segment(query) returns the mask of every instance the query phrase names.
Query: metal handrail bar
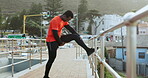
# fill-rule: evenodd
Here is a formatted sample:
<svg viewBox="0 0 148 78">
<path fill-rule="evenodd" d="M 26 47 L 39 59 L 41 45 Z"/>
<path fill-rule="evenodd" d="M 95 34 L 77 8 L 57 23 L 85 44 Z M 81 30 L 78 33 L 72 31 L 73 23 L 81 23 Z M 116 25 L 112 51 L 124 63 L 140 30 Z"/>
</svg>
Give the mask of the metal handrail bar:
<svg viewBox="0 0 148 78">
<path fill-rule="evenodd" d="M 125 17 L 125 21 L 124 22 L 122 22 L 121 23 L 103 32 L 104 32 L 96 36 L 97 36 L 90 39 L 89 41 L 98 38 L 98 37 L 102 37 L 102 40 L 105 40 L 103 39 L 104 35 L 109 32 L 111 32 L 119 28 L 123 27 L 124 25 L 129 26 L 127 28 L 128 31 L 127 31 L 128 32 L 127 35 L 128 35 L 128 38 L 127 39 L 128 39 L 127 46 L 128 47 L 127 50 L 128 52 L 130 52 L 130 53 L 127 54 L 128 56 L 127 57 L 129 60 L 127 61 L 127 65 L 130 65 L 130 63 L 131 61 L 134 61 L 132 62 L 133 65 L 132 65 L 133 67 L 132 67 L 133 69 L 130 68 L 130 69 L 129 69 L 130 71 L 127 71 L 128 73 L 127 73 L 127 78 L 131 78 L 132 77 L 132 78 L 135 78 L 136 76 L 135 73 L 137 72 L 135 70 L 136 67 L 135 67 L 136 62 L 135 59 L 131 58 L 131 56 L 128 55 L 132 55 L 135 56 L 135 53 L 133 53 L 133 52 L 135 52 L 136 49 L 136 42 L 135 41 L 137 40 L 135 39 L 136 38 L 135 32 L 136 32 L 136 27 L 135 27 L 136 25 L 134 25 L 134 22 L 136 22 L 138 20 L 145 17 L 148 16 L 148 5 L 145 6 L 146 6 L 135 13 L 132 13 L 132 15 L 131 14 L 128 15 L 127 13 L 128 17 Z M 102 50 L 102 49 L 105 49 L 103 48 L 104 47 L 104 41 L 102 41 L 102 43 L 101 44 L 103 44 L 103 45 L 101 45 L 102 46 L 102 49 L 101 49 L 103 52 L 102 56 L 100 57 L 98 56 L 98 54 L 95 54 L 99 60 L 101 61 L 102 64 L 104 64 L 102 66 L 105 66 L 113 76 L 117 78 L 121 78 L 121 76 L 120 75 L 118 75 L 118 73 L 116 73 L 116 71 L 115 71 L 106 63 L 104 59 L 104 50 Z M 104 74 L 104 67 L 103 67 L 103 71 L 100 71 L 103 72 L 101 73 L 101 77 L 104 78 L 104 76 L 102 74 Z M 131 35 L 133 35 L 133 37 L 130 37 Z M 130 32 L 133 31 L 134 33 Z M 131 38 L 133 41 L 131 41 Z M 103 57 L 101 58 L 101 57 Z M 125 15 L 126 16 L 126 15 Z M 133 39 L 134 39 L 134 40 Z M 130 42 L 131 41 L 131 42 Z M 135 43 L 134 42 L 135 42 Z M 131 52 L 132 52 L 132 53 Z M 135 58 L 135 57 L 134 57 Z M 134 70 L 133 70 L 134 69 Z M 131 75 L 132 74 L 132 75 Z"/>
<path fill-rule="evenodd" d="M 113 76 L 117 78 L 121 78 L 119 74 L 118 76 L 118 72 L 117 74 L 116 71 L 113 70 L 105 61 L 106 60 L 102 60 L 100 56 L 97 54 L 94 55 L 98 58 L 98 59 L 100 62 L 101 63 L 104 65 L 105 65 L 105 66 L 110 72 Z"/>
<path fill-rule="evenodd" d="M 2 69 L 13 65 L 11 64 L 8 65 L 0 67 L 0 69 Z"/>
<path fill-rule="evenodd" d="M 96 75 L 97 78 L 99 78 L 98 71 L 95 71 Z"/>
<path fill-rule="evenodd" d="M 13 39 L 9 38 L 0 38 L 0 40 L 47 40 L 45 39 L 23 39 L 11 38 Z"/>
<path fill-rule="evenodd" d="M 148 16 L 148 8 L 147 10 L 148 6 L 148 5 L 146 6 L 145 7 L 141 9 L 136 12 L 135 13 L 132 17 L 133 18 L 127 19 L 129 20 L 124 21 L 117 25 L 103 32 L 95 37 L 94 37 L 89 40 L 95 39 L 105 34 L 113 31 L 124 26 L 127 22 L 131 24 L 132 23 L 147 16 Z"/>
<path fill-rule="evenodd" d="M 29 59 L 21 61 L 20 62 L 14 63 L 12 64 L 14 65 L 27 61 L 29 61 Z M 2 69 L 13 65 L 11 64 L 8 65 L 0 67 L 0 69 Z"/>
<path fill-rule="evenodd" d="M 27 49 L 26 52 L 25 51 L 25 50 L 19 50 L 17 51 L 13 51 L 14 54 L 15 53 L 29 53 L 31 52 L 27 52 Z M 1 54 L 7 54 L 12 53 L 12 51 L 7 51 L 9 52 L 4 52 L 0 53 Z M 23 52 L 20 52 L 21 51 Z"/>
</svg>

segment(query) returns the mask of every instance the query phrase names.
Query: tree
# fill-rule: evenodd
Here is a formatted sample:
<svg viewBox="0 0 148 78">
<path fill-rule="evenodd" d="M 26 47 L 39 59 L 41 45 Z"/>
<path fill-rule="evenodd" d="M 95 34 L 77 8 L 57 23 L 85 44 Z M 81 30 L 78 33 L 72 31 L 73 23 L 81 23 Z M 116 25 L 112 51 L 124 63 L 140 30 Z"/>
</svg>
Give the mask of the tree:
<svg viewBox="0 0 148 78">
<path fill-rule="evenodd" d="M 18 15 L 14 15 L 16 16 L 13 16 L 10 22 L 10 26 L 9 24 L 10 27 L 8 27 L 12 30 L 14 30 L 13 32 L 14 34 L 15 30 L 20 30 L 21 25 L 22 27 L 21 21 L 22 20 L 20 20 Z"/>
<path fill-rule="evenodd" d="M 39 25 L 35 22 L 31 20 L 29 20 L 26 24 L 26 32 L 29 34 L 27 35 L 38 36 L 38 37 L 41 36 L 41 26 Z M 43 33 L 45 33 L 45 30 L 42 29 Z"/>
<path fill-rule="evenodd" d="M 88 10 L 87 5 L 87 1 L 85 0 L 81 0 L 80 5 L 78 7 L 78 18 L 79 22 L 78 20 L 79 31 L 81 31 L 80 27 L 81 28 L 82 27 L 82 23 L 86 18 L 86 14 Z"/>
<path fill-rule="evenodd" d="M 62 1 L 60 0 L 45 0 L 47 4 L 46 3 L 46 8 L 45 9 L 50 12 L 51 18 L 50 19 L 59 14 L 61 14 L 62 10 L 63 12 L 63 8 Z"/>
<path fill-rule="evenodd" d="M 20 12 L 19 16 L 20 24 L 21 27 L 20 28 L 21 32 L 23 32 L 23 25 L 24 15 L 27 15 L 27 11 L 24 9 Z"/>
<path fill-rule="evenodd" d="M 101 22 L 103 21 L 101 20 L 98 25 L 96 25 L 95 21 L 93 19 L 97 17 L 100 17 L 102 15 L 98 13 L 100 12 L 96 10 L 89 10 L 86 15 L 89 20 L 89 27 L 88 28 L 89 34 L 96 34 L 96 31 L 98 27 L 99 27 Z M 92 29 L 93 23 L 95 26 L 94 30 Z M 94 33 L 91 32 L 94 31 Z"/>
<path fill-rule="evenodd" d="M 0 7 L 0 28 L 2 24 L 2 11 Z"/>
<path fill-rule="evenodd" d="M 30 11 L 29 9 L 28 15 L 33 15 L 42 13 L 43 11 L 41 3 L 37 4 L 33 3 L 31 5 Z M 36 23 L 41 24 L 41 16 L 37 17 L 30 17 L 27 19 L 35 21 Z"/>
<path fill-rule="evenodd" d="M 0 26 L 1 34 L 1 38 L 3 36 L 2 31 L 3 27 L 2 22 L 2 11 L 0 7 Z"/>
<path fill-rule="evenodd" d="M 3 33 L 7 32 L 5 31 L 8 30 L 10 29 L 9 25 L 10 26 L 11 17 L 10 16 L 6 16 L 8 17 L 5 17 L 3 25 Z"/>
</svg>

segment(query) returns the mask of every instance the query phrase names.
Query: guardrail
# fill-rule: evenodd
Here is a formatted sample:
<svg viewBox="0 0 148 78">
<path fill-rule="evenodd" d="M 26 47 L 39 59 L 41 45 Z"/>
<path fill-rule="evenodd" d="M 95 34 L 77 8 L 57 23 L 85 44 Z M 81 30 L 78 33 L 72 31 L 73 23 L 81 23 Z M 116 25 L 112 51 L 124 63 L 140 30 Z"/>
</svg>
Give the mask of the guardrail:
<svg viewBox="0 0 148 78">
<path fill-rule="evenodd" d="M 98 60 L 100 63 L 100 78 L 104 78 L 104 67 L 106 67 L 109 72 L 116 78 L 123 78 L 105 62 L 104 51 L 104 47 L 105 45 L 104 40 L 105 34 L 113 31 L 124 26 L 127 26 L 127 46 L 126 44 L 127 50 L 127 57 L 126 72 L 127 78 L 134 78 L 138 77 L 136 75 L 136 45 L 137 41 L 136 32 L 136 26 L 137 22 L 136 21 L 143 18 L 148 16 L 148 5 L 146 5 L 146 6 L 134 13 L 132 12 L 125 14 L 123 18 L 124 18 L 125 21 L 103 32 L 95 37 L 91 38 L 89 41 L 89 42 L 92 41 L 91 43 L 92 45 L 90 46 L 95 47 L 95 54 L 90 56 L 89 59 L 92 70 L 92 75 L 96 76 L 95 77 L 95 78 L 99 78 L 97 67 Z M 100 37 L 101 39 L 100 44 L 101 42 L 100 49 L 101 47 L 101 52 L 100 56 L 98 55 L 97 48 L 97 38 Z"/>
<path fill-rule="evenodd" d="M 1 69 L 11 66 L 12 70 L 11 69 L 12 75 L 13 78 L 14 74 L 14 69 L 15 71 L 14 66 L 17 64 L 19 64 L 23 62 L 29 61 L 29 69 L 31 69 L 32 64 L 31 59 L 32 61 L 32 56 L 38 49 L 38 51 L 40 54 L 40 62 L 42 65 L 42 53 L 43 49 L 46 50 L 43 46 L 46 46 L 45 41 L 45 39 L 12 39 L 4 38 L 0 38 L 0 44 L 1 42 L 0 49 L 1 47 L 0 51 L 0 55 L 7 55 L 6 57 L 10 58 L 12 60 L 11 64 L 0 67 L 0 69 Z M 25 60 L 14 63 L 15 56 L 17 56 L 24 57 L 22 56 L 24 52 L 25 54 L 26 52 L 26 56 L 22 59 L 26 59 Z"/>
</svg>

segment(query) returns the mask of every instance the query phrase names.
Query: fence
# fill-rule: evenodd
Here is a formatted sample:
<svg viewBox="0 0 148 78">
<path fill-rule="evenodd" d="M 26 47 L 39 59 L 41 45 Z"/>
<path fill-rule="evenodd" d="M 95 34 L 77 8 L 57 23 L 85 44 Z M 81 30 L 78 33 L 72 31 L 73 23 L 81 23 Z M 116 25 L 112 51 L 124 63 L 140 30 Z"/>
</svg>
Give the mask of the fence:
<svg viewBox="0 0 148 78">
<path fill-rule="evenodd" d="M 111 32 L 115 30 L 124 26 L 127 26 L 127 47 L 126 45 L 127 49 L 127 57 L 126 70 L 127 78 L 136 78 L 136 52 L 135 54 L 136 50 L 136 41 L 137 43 L 136 34 L 136 26 L 137 22 L 136 21 L 140 19 L 148 16 L 148 5 L 134 13 L 132 12 L 125 14 L 124 17 L 125 21 L 107 30 L 95 37 L 90 39 L 89 43 L 91 43 L 90 45 L 95 48 L 95 54 L 90 56 L 89 59 L 92 70 L 92 75 L 96 77 L 94 78 L 99 78 L 99 77 L 100 76 L 100 78 L 105 78 L 104 77 L 104 68 L 105 66 L 107 70 L 116 78 L 121 78 L 121 76 L 108 65 L 105 60 L 104 53 L 105 55 L 104 50 L 104 40 L 105 40 L 104 38 L 106 33 Z M 100 55 L 98 55 L 97 48 L 98 47 L 97 44 L 97 38 L 100 37 L 101 41 L 100 39 L 101 46 L 100 44 L 101 51 Z M 98 60 L 100 64 L 100 74 L 99 76 L 98 73 L 97 66 Z"/>
<path fill-rule="evenodd" d="M 0 41 L 0 45 L 1 43 L 0 48 L 0 58 L 5 57 L 10 58 L 11 60 L 11 64 L 3 66 L 0 67 L 1 71 L 3 69 L 11 66 L 11 70 L 12 76 L 13 78 L 14 73 L 14 69 L 15 71 L 14 66 L 16 65 L 24 62 L 29 61 L 29 69 L 31 69 L 32 64 L 31 60 L 33 59 L 32 56 L 34 54 L 37 52 L 40 53 L 40 63 L 42 63 L 42 53 L 45 49 L 46 51 L 45 43 L 45 39 L 15 39 L 1 38 Z M 14 62 L 14 58 L 15 60 L 18 56 L 19 57 L 20 55 L 22 59 L 26 59 L 25 60 L 17 62 Z M 22 58 L 22 56 L 23 56 L 25 57 Z"/>
</svg>

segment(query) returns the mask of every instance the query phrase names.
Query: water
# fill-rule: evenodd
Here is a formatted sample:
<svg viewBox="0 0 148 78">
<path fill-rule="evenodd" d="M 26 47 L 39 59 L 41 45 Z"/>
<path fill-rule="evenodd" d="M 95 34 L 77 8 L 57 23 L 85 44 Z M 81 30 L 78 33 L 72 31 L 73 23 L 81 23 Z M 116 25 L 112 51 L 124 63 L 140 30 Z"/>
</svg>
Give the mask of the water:
<svg viewBox="0 0 148 78">
<path fill-rule="evenodd" d="M 0 67 L 4 66 L 9 64 L 9 62 L 8 58 L 2 57 L 4 58 L 0 58 Z M 6 72 L 8 69 L 9 68 L 2 68 L 4 69 L 0 69 L 0 73 Z"/>
<path fill-rule="evenodd" d="M 29 65 L 30 61 L 28 61 L 18 64 L 17 63 L 14 67 L 14 74 L 24 70 L 28 68 L 29 68 L 30 63 Z M 12 72 L 12 69 L 10 65 L 9 67 L 1 69 L 0 70 L 0 78 L 5 78 L 12 75 L 11 70 Z M 0 58 L 0 67 L 10 64 L 11 64 L 12 60 L 7 58 Z M 33 64 L 31 64 L 32 66 L 37 64 L 40 63 L 40 60 L 36 59 L 32 59 L 31 63 Z M 24 60 L 26 59 L 14 59 L 14 63 Z M 44 59 L 43 61 L 45 61 Z"/>
</svg>

